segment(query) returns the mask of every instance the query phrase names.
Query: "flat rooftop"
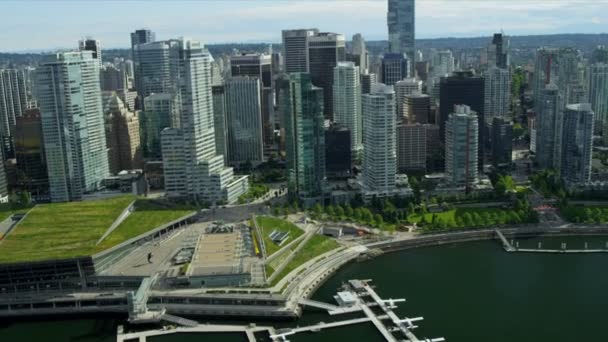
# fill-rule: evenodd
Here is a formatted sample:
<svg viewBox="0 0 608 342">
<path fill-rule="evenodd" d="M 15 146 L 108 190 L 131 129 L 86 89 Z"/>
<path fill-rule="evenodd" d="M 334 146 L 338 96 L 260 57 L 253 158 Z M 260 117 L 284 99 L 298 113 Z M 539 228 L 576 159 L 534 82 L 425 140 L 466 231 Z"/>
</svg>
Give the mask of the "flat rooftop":
<svg viewBox="0 0 608 342">
<path fill-rule="evenodd" d="M 239 268 L 241 259 L 240 253 L 242 246 L 242 236 L 240 231 L 237 230 L 229 233 L 209 233 L 203 234 L 199 243 L 197 251 L 191 263 L 191 276 L 197 276 L 220 274 L 229 274 L 236 273 Z"/>
</svg>

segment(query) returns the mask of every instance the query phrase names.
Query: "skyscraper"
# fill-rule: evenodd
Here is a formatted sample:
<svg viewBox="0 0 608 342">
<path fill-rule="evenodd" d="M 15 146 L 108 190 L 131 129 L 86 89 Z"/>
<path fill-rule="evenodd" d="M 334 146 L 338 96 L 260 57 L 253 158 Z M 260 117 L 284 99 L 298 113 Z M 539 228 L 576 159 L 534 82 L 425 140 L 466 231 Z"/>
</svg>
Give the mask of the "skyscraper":
<svg viewBox="0 0 608 342">
<path fill-rule="evenodd" d="M 561 95 L 565 100 L 562 104 L 562 110 L 568 101 L 568 89 L 574 85 L 581 84 L 581 76 L 579 72 L 580 54 L 577 50 L 570 48 L 542 48 L 537 50 L 536 56 L 533 85 L 533 89 L 535 102 L 535 111 L 539 111 L 538 105 L 542 102 L 539 101 L 542 92 L 548 84 L 555 84 Z"/>
<path fill-rule="evenodd" d="M 325 33 L 324 31 L 308 38 L 308 52 L 309 70 L 313 84 L 323 89 L 324 103 L 324 114 L 327 119 L 333 119 L 333 75 L 334 67 L 341 61 L 345 61 L 345 39 L 343 35 L 334 33 Z"/>
<path fill-rule="evenodd" d="M 141 152 L 139 126 L 139 119 L 136 114 L 128 110 L 115 92 L 102 92 L 102 99 L 106 125 L 106 141 L 108 152 L 109 169 L 112 174 L 116 174 L 123 170 L 131 170 L 143 167 L 141 160 Z"/>
<path fill-rule="evenodd" d="M 563 117 L 562 105 L 563 101 L 558 89 L 554 84 L 550 84 L 539 94 L 537 106 L 538 110 L 535 121 L 536 125 L 536 161 L 539 167 L 547 169 L 555 169 L 559 170 L 561 166 L 561 145 Z"/>
<path fill-rule="evenodd" d="M 383 56 L 381 70 L 382 68 L 382 82 L 387 85 L 395 85 L 399 81 L 404 79 L 408 77 L 409 75 L 408 67 L 409 61 L 404 54 L 400 53 L 388 53 Z"/>
<path fill-rule="evenodd" d="M 226 158 L 229 165 L 239 167 L 249 164 L 256 166 L 263 162 L 263 151 L 262 122 L 260 98 L 261 88 L 261 82 L 258 77 L 238 76 L 227 80 L 225 84 L 225 92 L 227 140 L 227 154 Z"/>
<path fill-rule="evenodd" d="M 326 174 L 328 178 L 348 178 L 352 172 L 352 162 L 351 133 L 347 128 L 337 124 L 332 124 L 325 132 L 326 162 Z"/>
<path fill-rule="evenodd" d="M 427 156 L 427 126 L 419 123 L 412 124 L 400 123 L 397 126 L 397 152 L 398 170 L 401 172 L 426 172 Z"/>
<path fill-rule="evenodd" d="M 165 178 L 165 190 L 168 197 L 188 198 L 209 203 L 234 203 L 248 188 L 247 176 L 235 177 L 232 168 L 224 168 L 224 156 L 216 154 L 211 81 L 211 57 L 200 42 L 183 38 L 171 47 L 171 59 L 172 71 L 169 78 L 178 100 L 179 108 L 179 128 L 165 128 L 161 134 L 161 141 Z"/>
<path fill-rule="evenodd" d="M 144 106 L 145 110 L 141 111 L 139 120 L 140 124 L 141 139 L 142 145 L 142 153 L 143 157 L 149 160 L 158 160 L 162 159 L 161 144 L 161 132 L 168 127 L 179 128 L 179 104 L 176 96 L 168 93 L 159 93 L 148 96 L 144 99 Z"/>
<path fill-rule="evenodd" d="M 15 135 L 15 155 L 17 162 L 18 178 L 18 186 L 23 189 L 30 192 L 34 195 L 48 194 L 49 188 L 44 149 L 42 131 L 42 124 L 39 108 L 25 110 L 22 116 L 16 118 Z"/>
<path fill-rule="evenodd" d="M 79 200 L 84 193 L 99 190 L 101 181 L 109 175 L 104 122 L 99 77 L 99 64 L 91 51 L 57 53 L 52 56 L 37 69 L 38 83 L 37 92 L 40 104 L 45 149 L 52 202 L 61 202 Z"/>
<path fill-rule="evenodd" d="M 377 75 L 374 73 L 365 73 L 361 75 L 361 93 L 363 94 L 367 94 L 371 92 L 371 88 L 377 83 Z"/>
<path fill-rule="evenodd" d="M 602 130 L 603 141 L 608 142 L 608 68 L 608 64 L 602 63 L 596 63 L 589 66 L 589 70 L 588 75 L 589 79 L 589 83 L 588 87 L 589 91 L 589 101 L 595 114 L 595 123 L 596 127 Z"/>
<path fill-rule="evenodd" d="M 226 110 L 225 87 L 223 83 L 222 85 L 216 85 L 212 86 L 212 95 L 214 119 L 214 129 L 216 149 L 216 153 L 225 157 L 227 156 L 227 145 Z"/>
<path fill-rule="evenodd" d="M 488 48 L 488 63 L 489 67 L 497 67 L 503 69 L 507 69 L 510 65 L 510 58 L 509 53 L 510 45 L 510 41 L 509 37 L 505 36 L 501 33 L 495 33 L 493 37 L 492 41 Z"/>
<path fill-rule="evenodd" d="M 311 75 L 304 73 L 295 73 L 287 76 L 279 81 L 280 97 L 279 105 L 285 128 L 285 141 L 287 158 L 288 186 L 291 198 L 300 198 L 306 206 L 320 201 L 324 198 L 325 186 L 325 137 L 323 107 L 323 90 L 312 85 Z"/>
<path fill-rule="evenodd" d="M 396 106 L 396 110 L 397 120 L 401 121 L 405 114 L 404 108 L 407 97 L 416 94 L 422 94 L 422 81 L 417 80 L 414 78 L 407 78 L 396 82 L 394 85 Z"/>
<path fill-rule="evenodd" d="M 395 101 L 395 93 L 392 86 L 377 83 L 372 89 L 371 93 L 362 95 L 363 130 L 364 138 L 364 153 L 363 166 L 362 189 L 364 198 L 368 200 L 374 197 L 381 198 L 394 196 L 397 190 L 396 183 L 397 161 L 397 147 Z"/>
<path fill-rule="evenodd" d="M 352 154 L 355 158 L 359 158 L 362 150 L 362 126 L 361 103 L 361 89 L 359 67 L 355 66 L 353 62 L 339 62 L 334 69 L 333 95 L 334 107 L 334 121 L 348 129 L 350 132 Z"/>
<path fill-rule="evenodd" d="M 97 60 L 98 63 L 100 68 L 101 68 L 102 63 L 101 44 L 99 40 L 96 40 L 90 37 L 86 37 L 86 38 L 79 41 L 79 50 L 82 51 L 92 51 L 93 53 L 93 58 Z"/>
<path fill-rule="evenodd" d="M 510 111 L 511 91 L 511 78 L 510 73 L 507 69 L 503 69 L 498 67 L 490 67 L 485 74 L 485 104 L 484 109 L 486 122 L 492 122 L 492 118 L 497 117 L 507 117 Z"/>
<path fill-rule="evenodd" d="M 3 156 L 11 158 L 13 155 L 13 129 L 16 122 L 16 118 L 20 117 L 27 108 L 27 95 L 24 74 L 20 71 L 13 69 L 0 70 L 0 136 Z"/>
<path fill-rule="evenodd" d="M 513 126 L 511 122 L 505 118 L 501 117 L 494 117 L 492 124 L 492 134 L 491 138 L 492 154 L 492 165 L 496 168 L 510 168 L 512 163 L 512 154 L 513 146 L 512 148 L 513 134 Z"/>
<path fill-rule="evenodd" d="M 405 122 L 412 124 L 418 123 L 423 124 L 434 123 L 435 118 L 431 116 L 431 103 L 429 95 L 417 93 L 405 97 L 404 105 L 403 106 L 401 116 Z"/>
<path fill-rule="evenodd" d="M 171 75 L 175 73 L 175 66 L 170 63 L 179 57 L 175 55 L 179 44 L 178 39 L 138 44 L 134 46 L 134 58 L 135 80 L 137 90 L 140 103 L 144 103 L 144 99 L 151 94 L 166 93 L 170 93 L 175 92 L 171 78 Z"/>
<path fill-rule="evenodd" d="M 284 70 L 286 73 L 309 72 L 308 47 L 310 37 L 318 33 L 318 29 L 299 29 L 295 30 L 282 30 L 282 43 L 283 48 L 282 53 L 284 60 Z"/>
<path fill-rule="evenodd" d="M 453 112 L 446 123 L 445 142 L 446 155 L 445 158 L 445 169 L 447 182 L 453 186 L 459 187 L 464 186 L 468 192 L 478 179 L 478 136 L 479 128 L 477 114 L 465 105 L 456 105 Z"/>
<path fill-rule="evenodd" d="M 155 33 L 148 29 L 138 29 L 131 33 L 131 44 L 132 52 L 136 45 L 149 43 L 155 41 Z"/>
<path fill-rule="evenodd" d="M 590 104 L 572 104 L 566 106 L 564 114 L 561 167 L 560 173 L 563 180 L 569 185 L 578 185 L 586 183 L 590 181 L 592 156 L 593 150 L 593 137 L 594 115 Z"/>
<path fill-rule="evenodd" d="M 389 51 L 395 53 L 402 53 L 406 54 L 411 66 L 415 65 L 415 54 L 416 50 L 415 41 L 415 0 L 388 0 L 388 10 L 387 19 L 388 29 Z"/>
<path fill-rule="evenodd" d="M 116 91 L 128 88 L 127 87 L 127 77 L 124 70 L 122 70 L 111 64 L 101 66 L 101 87 L 103 91 Z"/>
<path fill-rule="evenodd" d="M 365 41 L 361 34 L 358 33 L 352 36 L 352 55 L 357 57 L 359 61 L 359 66 L 361 74 L 364 74 L 368 69 L 368 53 L 366 47 Z"/>
</svg>

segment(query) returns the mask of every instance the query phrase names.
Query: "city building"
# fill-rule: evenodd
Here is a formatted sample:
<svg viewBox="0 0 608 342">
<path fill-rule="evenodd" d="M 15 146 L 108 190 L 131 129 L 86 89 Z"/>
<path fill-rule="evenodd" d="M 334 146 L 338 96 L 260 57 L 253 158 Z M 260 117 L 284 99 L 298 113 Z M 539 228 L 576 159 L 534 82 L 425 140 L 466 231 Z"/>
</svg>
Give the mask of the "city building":
<svg viewBox="0 0 608 342">
<path fill-rule="evenodd" d="M 509 169 L 512 163 L 513 139 L 513 124 L 505 118 L 501 117 L 493 117 L 491 142 L 492 150 L 492 164 L 494 168 L 501 169 Z"/>
<path fill-rule="evenodd" d="M 282 52 L 283 58 L 283 68 L 286 73 L 309 72 L 308 46 L 309 46 L 309 38 L 319 33 L 318 29 L 299 29 L 295 30 L 282 30 L 282 44 L 283 48 Z"/>
<path fill-rule="evenodd" d="M 361 103 L 361 89 L 359 68 L 352 62 L 339 62 L 334 69 L 333 94 L 334 108 L 334 122 L 340 124 L 349 131 L 351 140 L 350 145 L 352 149 L 352 155 L 355 159 L 359 159 L 363 148 L 362 143 L 362 126 Z"/>
<path fill-rule="evenodd" d="M 226 111 L 225 86 L 223 85 L 216 85 L 212 86 L 212 99 L 213 103 L 214 125 L 214 129 L 216 150 L 216 154 L 226 156 L 227 154 L 227 142 Z"/>
<path fill-rule="evenodd" d="M 258 77 L 238 76 L 227 80 L 225 84 L 225 120 L 227 131 L 226 137 L 227 145 L 227 152 L 226 159 L 229 165 L 237 167 L 242 167 L 246 165 L 253 166 L 257 166 L 263 162 L 264 147 L 262 132 L 263 124 L 262 119 L 260 98 L 261 88 L 261 81 Z"/>
<path fill-rule="evenodd" d="M 416 94 L 422 94 L 422 81 L 418 80 L 414 78 L 407 78 L 397 81 L 394 85 L 396 106 L 396 110 L 397 120 L 400 121 L 405 115 L 405 107 L 406 97 Z"/>
<path fill-rule="evenodd" d="M 93 58 L 97 60 L 98 63 L 100 68 L 101 68 L 102 63 L 101 44 L 99 40 L 96 40 L 90 37 L 86 37 L 86 38 L 79 41 L 79 50 L 82 51 L 92 51 L 93 53 Z"/>
<path fill-rule="evenodd" d="M 224 156 L 216 154 L 211 81 L 211 57 L 200 42 L 182 37 L 171 48 L 171 65 L 175 66 L 171 71 L 169 78 L 178 98 L 179 128 L 165 128 L 161 133 L 161 140 L 166 196 L 173 198 L 187 198 L 212 204 L 236 202 L 240 196 L 248 191 L 248 176 L 235 177 L 232 168 L 224 167 Z"/>
<path fill-rule="evenodd" d="M 401 173 L 417 172 L 422 173 L 426 172 L 427 166 L 427 126 L 419 123 L 411 124 L 401 123 L 397 125 L 397 159 L 398 171 Z"/>
<path fill-rule="evenodd" d="M 416 48 L 415 41 L 415 0 L 388 0 L 388 9 L 387 18 L 388 30 L 389 52 L 396 53 L 406 54 L 412 68 L 415 63 Z M 384 83 L 387 81 L 383 79 Z"/>
<path fill-rule="evenodd" d="M 589 83 L 588 87 L 589 91 L 589 101 L 595 114 L 595 127 L 602 131 L 602 138 L 606 144 L 608 140 L 608 64 L 604 63 L 596 63 L 589 66 L 588 76 L 589 78 Z"/>
<path fill-rule="evenodd" d="M 382 73 L 382 82 L 387 85 L 395 85 L 397 82 L 409 77 L 409 66 L 408 68 L 409 61 L 403 53 L 388 53 L 383 56 L 381 67 Z"/>
<path fill-rule="evenodd" d="M 25 78 L 23 72 L 13 69 L 0 69 L 0 135 L 2 151 L 5 157 L 12 158 L 14 154 L 13 147 L 13 130 L 16 122 L 16 118 L 22 116 L 23 112 L 27 109 L 27 94 Z"/>
<path fill-rule="evenodd" d="M 22 116 L 16 117 L 15 136 L 14 134 L 15 146 L 15 157 L 17 161 L 17 186 L 21 189 L 28 191 L 35 197 L 48 194 L 49 190 L 49 184 L 46 166 L 46 159 L 44 151 L 44 145 L 42 133 L 42 124 L 40 112 L 39 108 L 34 108 L 25 110 Z"/>
<path fill-rule="evenodd" d="M 424 124 L 435 123 L 435 118 L 431 114 L 431 100 L 429 95 L 417 93 L 406 96 L 402 109 L 402 112 L 397 114 L 402 118 L 408 123 L 413 124 L 417 123 Z"/>
<path fill-rule="evenodd" d="M 508 69 L 510 65 L 510 41 L 509 37 L 503 35 L 503 33 L 495 33 L 493 37 L 492 41 L 488 48 L 487 52 L 488 58 L 488 67 L 497 67 L 503 69 Z"/>
<path fill-rule="evenodd" d="M 564 113 L 562 141 L 562 153 L 560 174 L 565 183 L 569 186 L 584 184 L 590 182 L 592 164 L 594 115 L 590 104 L 571 104 L 566 106 Z"/>
<path fill-rule="evenodd" d="M 328 178 L 347 178 L 351 176 L 352 172 L 351 133 L 348 128 L 341 126 L 338 124 L 334 124 L 325 130 L 325 134 L 326 174 Z"/>
<path fill-rule="evenodd" d="M 392 197 L 399 193 L 397 186 L 397 139 L 395 107 L 395 93 L 392 86 L 377 83 L 372 89 L 371 93 L 362 95 L 362 105 L 364 144 L 363 173 L 361 184 L 364 199 Z"/>
<path fill-rule="evenodd" d="M 511 92 L 511 76 L 509 70 L 496 67 L 490 67 L 485 74 L 485 105 L 484 109 L 485 115 L 484 119 L 487 123 L 492 122 L 494 117 L 506 117 L 510 114 Z"/>
<path fill-rule="evenodd" d="M 313 86 L 311 76 L 306 73 L 296 73 L 284 76 L 279 82 L 280 98 L 279 105 L 285 129 L 285 139 L 288 179 L 288 190 L 292 198 L 298 198 L 303 201 L 305 206 L 310 206 L 323 200 L 325 193 L 325 184 L 326 180 L 325 169 L 325 137 L 323 107 L 323 92 L 321 88 Z"/>
<path fill-rule="evenodd" d="M 452 114 L 450 114 L 446 123 L 445 138 L 445 170 L 447 183 L 453 187 L 464 187 L 468 192 L 478 181 L 478 135 L 479 129 L 477 113 L 471 110 L 470 106 L 462 105 L 456 105 Z"/>
<path fill-rule="evenodd" d="M 99 76 L 99 64 L 91 51 L 57 53 L 49 57 L 37 70 L 37 91 L 40 108 L 51 198 L 52 202 L 64 202 L 82 199 L 83 194 L 99 190 L 101 181 L 109 174 L 104 123 Z"/>
<path fill-rule="evenodd" d="M 540 168 L 560 170 L 561 164 L 561 145 L 563 121 L 562 98 L 558 89 L 554 84 L 549 84 L 538 97 L 539 102 L 537 105 L 538 111 L 536 115 L 535 125 L 536 131 L 536 162 Z"/>
<path fill-rule="evenodd" d="M 441 79 L 440 86 L 440 104 L 439 117 L 440 133 L 442 137 L 445 137 L 445 133 L 448 117 L 453 113 L 455 105 L 467 105 L 470 109 L 476 113 L 479 126 L 477 131 L 479 140 L 478 145 L 479 151 L 477 155 L 479 159 L 477 166 L 483 170 L 483 143 L 485 139 L 483 127 L 485 120 L 484 108 L 485 100 L 485 83 L 484 78 L 475 75 L 469 71 L 463 72 L 456 72 L 452 75 Z"/>
<path fill-rule="evenodd" d="M 106 64 L 101 67 L 101 89 L 104 91 L 116 91 L 127 88 L 127 77 L 125 71 L 116 67 L 115 65 L 111 64 Z"/>
<path fill-rule="evenodd" d="M 106 142 L 108 153 L 108 158 L 110 173 L 115 175 L 124 170 L 142 169 L 141 155 L 140 130 L 139 118 L 136 114 L 128 110 L 115 92 L 103 92 L 102 97 L 103 109 L 105 117 L 106 133 Z"/>
<path fill-rule="evenodd" d="M 533 84 L 532 83 L 534 99 L 536 104 L 535 111 L 539 111 L 538 107 L 542 101 L 539 101 L 546 86 L 550 84 L 554 84 L 560 92 L 560 96 L 566 100 L 560 104 L 562 110 L 568 102 L 568 89 L 574 85 L 583 83 L 579 71 L 579 65 L 581 61 L 580 51 L 570 48 L 539 48 L 536 53 Z"/>
<path fill-rule="evenodd" d="M 155 41 L 155 33 L 148 29 L 140 29 L 136 30 L 130 34 L 131 40 L 131 45 L 132 51 L 136 45 L 149 43 Z"/>
<path fill-rule="evenodd" d="M 352 36 L 352 55 L 358 59 L 358 64 L 357 64 L 362 75 L 368 70 L 368 58 L 369 60 L 368 52 L 366 48 L 365 40 L 360 33 L 358 33 Z"/>
<path fill-rule="evenodd" d="M 175 128 L 179 127 L 179 105 L 177 97 L 172 94 L 166 93 L 160 93 L 147 96 L 144 100 L 144 106 L 145 110 L 141 111 L 139 120 L 140 124 L 140 128 L 142 156 L 148 160 L 159 160 L 162 158 L 161 145 L 161 133 L 164 128 L 171 127 Z"/>
<path fill-rule="evenodd" d="M 371 92 L 371 88 L 377 83 L 377 74 L 373 73 L 365 73 L 361 75 L 361 93 L 364 94 L 368 94 Z"/>
<path fill-rule="evenodd" d="M 322 32 L 308 38 L 308 52 L 309 72 L 314 85 L 323 89 L 324 107 L 324 114 L 327 119 L 333 119 L 334 112 L 333 105 L 333 89 L 334 69 L 340 61 L 345 61 L 345 40 L 344 35 L 333 33 Z"/>
<path fill-rule="evenodd" d="M 162 41 L 154 41 L 146 43 L 141 43 L 133 46 L 133 52 L 136 89 L 140 103 L 143 103 L 145 98 L 152 94 L 175 92 L 171 78 L 173 72 L 172 68 L 171 61 L 179 57 L 174 55 L 178 49 L 179 41 L 175 39 Z M 143 109 L 146 109 L 144 104 Z"/>
</svg>

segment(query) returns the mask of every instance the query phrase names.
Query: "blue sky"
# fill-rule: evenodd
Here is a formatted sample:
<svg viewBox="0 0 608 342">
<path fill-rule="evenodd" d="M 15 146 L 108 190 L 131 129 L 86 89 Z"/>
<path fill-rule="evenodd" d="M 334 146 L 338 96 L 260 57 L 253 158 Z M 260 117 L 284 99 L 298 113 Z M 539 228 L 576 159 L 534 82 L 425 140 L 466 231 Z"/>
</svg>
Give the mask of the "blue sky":
<svg viewBox="0 0 608 342">
<path fill-rule="evenodd" d="M 129 32 L 144 26 L 156 32 L 158 40 L 188 35 L 205 43 L 280 41 L 280 30 L 288 28 L 316 27 L 321 30 L 343 33 L 348 37 L 360 31 L 367 40 L 386 39 L 386 0 L 237 0 L 143 1 L 60 1 L 56 0 L 38 1 L 27 0 L 17 1 L 0 0 L 0 13 L 4 13 L 0 22 L 0 52 L 75 47 L 78 39 L 88 35 L 101 40 L 103 47 L 129 47 Z M 608 33 L 608 0 L 417 0 L 417 38 L 486 36 L 502 29 L 509 35 L 568 33 Z"/>
</svg>

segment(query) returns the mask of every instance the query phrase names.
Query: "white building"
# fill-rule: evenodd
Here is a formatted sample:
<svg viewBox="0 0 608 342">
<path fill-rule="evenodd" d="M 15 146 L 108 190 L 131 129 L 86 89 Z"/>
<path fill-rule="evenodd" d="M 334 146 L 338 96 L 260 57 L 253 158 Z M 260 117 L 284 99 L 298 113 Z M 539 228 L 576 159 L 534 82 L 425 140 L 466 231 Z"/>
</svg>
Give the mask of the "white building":
<svg viewBox="0 0 608 342">
<path fill-rule="evenodd" d="M 399 121 L 403 118 L 404 114 L 404 107 L 407 97 L 411 95 L 418 94 L 422 94 L 422 81 L 414 78 L 406 78 L 395 83 L 394 88 L 395 92 L 396 110 L 396 116 Z"/>
<path fill-rule="evenodd" d="M 349 129 L 351 136 L 351 144 L 352 154 L 357 160 L 360 156 L 363 148 L 362 143 L 362 131 L 361 98 L 361 86 L 359 72 L 359 68 L 352 62 L 339 62 L 334 69 L 333 95 L 334 107 L 334 121 Z"/>
<path fill-rule="evenodd" d="M 91 192 L 99 189 L 102 180 L 109 175 L 104 119 L 102 107 L 98 61 L 94 59 L 92 51 L 58 53 L 52 56 L 37 69 L 37 93 L 40 106 L 51 198 L 52 202 L 62 202 L 80 200 L 84 193 Z"/>
<path fill-rule="evenodd" d="M 588 74 L 589 80 L 589 101 L 595 114 L 595 124 L 599 129 L 603 130 L 602 135 L 604 142 L 608 142 L 608 64 L 602 63 L 597 63 L 590 66 Z"/>
<path fill-rule="evenodd" d="M 498 67 L 490 67 L 485 74 L 485 105 L 484 110 L 485 114 L 484 118 L 486 122 L 491 123 L 494 117 L 504 117 L 509 116 L 511 96 L 511 84 L 510 73 L 507 69 L 503 69 Z"/>
<path fill-rule="evenodd" d="M 181 39 L 171 48 L 179 51 L 172 51 L 170 64 L 176 66 L 170 77 L 180 102 L 180 129 L 165 129 L 161 135 L 163 160 L 165 171 L 165 190 L 168 197 L 189 198 L 210 203 L 234 203 L 248 188 L 248 177 L 235 177 L 232 168 L 224 168 L 224 157 L 216 153 L 211 86 L 211 58 L 200 42 L 188 39 Z"/>
<path fill-rule="evenodd" d="M 455 111 L 449 117 L 446 123 L 445 142 L 445 167 L 446 179 L 449 184 L 454 187 L 459 187 L 463 186 L 470 188 L 478 182 L 478 134 L 479 130 L 477 113 L 473 111 L 467 105 L 455 105 Z"/>
</svg>

